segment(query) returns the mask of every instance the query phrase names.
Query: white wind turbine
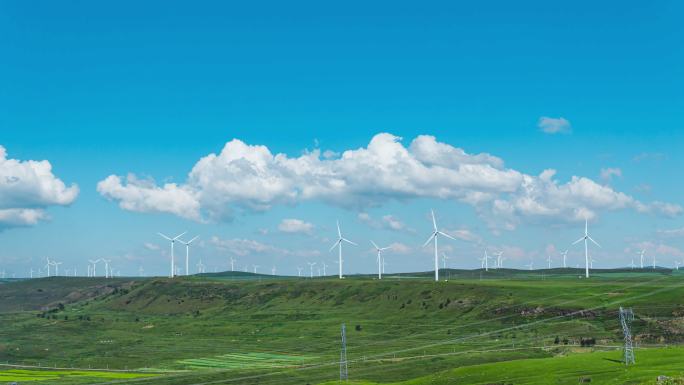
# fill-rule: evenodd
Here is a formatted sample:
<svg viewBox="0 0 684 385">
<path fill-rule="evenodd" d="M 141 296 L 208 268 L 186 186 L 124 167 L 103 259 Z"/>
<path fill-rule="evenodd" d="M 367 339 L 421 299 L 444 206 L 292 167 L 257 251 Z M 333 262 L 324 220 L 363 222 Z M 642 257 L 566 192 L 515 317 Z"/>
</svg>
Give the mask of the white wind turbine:
<svg viewBox="0 0 684 385">
<path fill-rule="evenodd" d="M 483 260 L 485 271 L 488 271 L 488 260 L 491 258 L 488 255 L 486 248 L 484 251 L 484 255 Z"/>
<path fill-rule="evenodd" d="M 139 268 L 139 276 L 142 277 L 144 276 L 144 269 L 141 265 Z"/>
<path fill-rule="evenodd" d="M 196 265 L 198 273 L 205 273 L 205 265 L 203 264 L 201 258 L 198 263 Z M 187 272 L 186 270 L 186 274 L 187 276 Z"/>
<path fill-rule="evenodd" d="M 60 262 L 52 261 L 52 265 L 54 266 L 55 270 L 55 276 L 59 276 L 58 269 L 60 264 L 61 266 L 62 262 Z"/>
<path fill-rule="evenodd" d="M 375 249 L 377 254 L 378 272 L 378 279 L 382 279 L 382 272 L 383 274 L 382 263 L 383 259 L 382 258 L 382 253 L 383 251 L 391 248 L 392 247 L 380 247 L 371 240 L 371 243 Z"/>
<path fill-rule="evenodd" d="M 446 270 L 447 266 L 447 261 L 449 258 L 443 251 L 442 254 L 443 269 Z"/>
<path fill-rule="evenodd" d="M 236 261 L 232 256 L 230 259 L 231 268 L 231 272 L 234 272 L 234 264 Z"/>
<path fill-rule="evenodd" d="M 503 258 L 502 256 L 504 252 L 500 251 L 494 255 L 496 255 L 496 267 L 498 268 L 502 268 Z"/>
<path fill-rule="evenodd" d="M 424 243 L 423 247 L 427 246 L 430 242 L 434 240 L 434 259 L 435 277 L 435 281 L 439 281 L 438 252 L 438 239 L 437 239 L 439 235 L 449 238 L 453 240 L 457 240 L 449 235 L 443 232 L 439 231 L 436 222 L 435 216 L 433 210 L 431 210 L 431 214 L 433 223 L 433 231 L 428 240 Z"/>
<path fill-rule="evenodd" d="M 311 263 L 313 262 L 307 262 L 307 263 L 310 267 L 310 278 L 313 278 L 313 266 L 317 265 L 316 264 L 315 262 Z"/>
<path fill-rule="evenodd" d="M 322 266 L 323 276 L 327 276 L 326 269 L 328 265 L 324 262 L 322 262 Z"/>
<path fill-rule="evenodd" d="M 171 245 L 171 261 L 170 278 L 174 278 L 175 268 L 174 247 L 175 242 L 182 236 L 187 232 L 184 232 L 172 238 L 165 235 L 161 233 L 158 233 L 160 236 L 170 241 Z"/>
<path fill-rule="evenodd" d="M 329 251 L 332 251 L 336 247 L 338 247 L 338 252 L 339 260 L 338 264 L 339 268 L 339 278 L 342 279 L 343 277 L 343 270 L 342 247 L 342 242 L 346 242 L 353 245 L 357 245 L 357 244 L 343 237 L 340 230 L 339 221 L 337 222 L 338 238 L 332 246 Z"/>
<path fill-rule="evenodd" d="M 275 264 L 273 267 L 272 265 L 271 274 L 271 275 L 275 276 L 276 274 L 276 269 Z"/>
<path fill-rule="evenodd" d="M 52 266 L 52 264 L 49 258 L 50 257 L 46 257 L 46 260 L 47 262 L 45 266 L 47 269 L 47 277 L 50 277 L 50 266 Z"/>
<path fill-rule="evenodd" d="M 98 259 L 96 260 L 88 260 L 89 262 L 92 266 L 90 270 L 91 276 L 94 277 L 96 276 L 96 266 L 101 260 L 102 259 Z"/>
<path fill-rule="evenodd" d="M 524 266 L 528 267 L 529 270 L 533 270 L 534 262 L 534 260 L 532 259 L 530 259 L 530 263 Z"/>
<path fill-rule="evenodd" d="M 260 265 L 253 265 L 253 270 L 254 274 L 257 274 L 257 270 L 259 266 Z"/>
<path fill-rule="evenodd" d="M 675 268 L 678 272 L 678 268 L 680 264 L 680 262 L 678 261 L 674 261 L 675 267 Z"/>
<path fill-rule="evenodd" d="M 33 277 L 33 273 L 34 271 L 32 267 L 30 270 L 30 276 L 31 280 Z"/>
<path fill-rule="evenodd" d="M 640 268 L 643 269 L 644 267 L 644 257 L 645 249 L 642 249 L 640 253 Z"/>
<path fill-rule="evenodd" d="M 634 259 L 632 256 L 631 262 L 629 266 L 631 267 L 629 268 L 633 270 L 636 266 L 634 263 Z"/>
<path fill-rule="evenodd" d="M 551 269 L 552 258 L 550 254 L 547 257 L 548 269 Z"/>
<path fill-rule="evenodd" d="M 656 260 L 655 253 L 652 258 L 653 270 L 657 269 L 656 268 Z"/>
<path fill-rule="evenodd" d="M 585 256 L 585 277 L 589 279 L 589 271 L 590 261 L 588 251 L 588 241 L 592 242 L 599 247 L 602 247 L 598 243 L 589 236 L 588 231 L 588 221 L 585 217 L 585 231 L 584 236 L 579 239 L 572 244 L 574 245 L 584 240 Z"/>
<path fill-rule="evenodd" d="M 198 237 L 199 236 L 196 236 L 187 242 L 185 242 L 179 238 L 178 237 L 178 241 L 186 246 L 185 271 L 185 276 L 189 275 L 189 248 L 191 243 L 195 241 Z"/>
<path fill-rule="evenodd" d="M 568 250 L 565 250 L 565 251 L 561 253 L 562 257 L 563 264 L 563 268 L 567 268 L 566 261 Z"/>
<path fill-rule="evenodd" d="M 302 267 L 297 267 L 298 273 L 298 277 L 301 277 L 302 269 Z"/>
<path fill-rule="evenodd" d="M 105 278 L 110 278 L 112 277 L 110 265 L 108 264 L 112 261 L 102 258 L 104 259 L 100 259 L 105 263 Z"/>
</svg>

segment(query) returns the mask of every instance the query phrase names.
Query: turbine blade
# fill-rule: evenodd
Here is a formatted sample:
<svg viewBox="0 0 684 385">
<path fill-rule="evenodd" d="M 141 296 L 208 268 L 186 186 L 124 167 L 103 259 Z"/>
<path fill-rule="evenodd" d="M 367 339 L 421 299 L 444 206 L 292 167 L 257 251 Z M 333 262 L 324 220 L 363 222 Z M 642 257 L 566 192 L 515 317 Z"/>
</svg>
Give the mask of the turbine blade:
<svg viewBox="0 0 684 385">
<path fill-rule="evenodd" d="M 180 234 L 173 238 L 173 240 L 175 240 L 179 239 L 179 238 L 187 233 L 187 232 L 187 231 Z"/>
<path fill-rule="evenodd" d="M 374 242 L 373 240 L 370 240 L 371 244 L 378 250 L 381 250 Z"/>
<path fill-rule="evenodd" d="M 439 231 L 437 233 L 441 235 L 451 239 L 453 240 L 457 240 L 457 239 L 443 232 Z"/>
<path fill-rule="evenodd" d="M 336 223 L 337 224 L 338 236 L 340 238 L 342 238 L 339 222 L 338 220 Z"/>
<path fill-rule="evenodd" d="M 353 245 L 358 246 L 357 244 L 345 238 L 341 238 L 341 240 Z"/>
<path fill-rule="evenodd" d="M 432 233 L 431 235 L 428 239 L 423 245 L 423 247 L 427 246 L 437 234 L 437 232 Z"/>
<path fill-rule="evenodd" d="M 172 240 L 172 239 L 165 235 L 161 233 L 159 233 L 157 234 L 164 238 L 170 241 Z"/>
<path fill-rule="evenodd" d="M 571 244 L 574 245 L 582 241 L 583 239 L 584 241 L 584 237 L 581 238 L 576 241 Z"/>
<path fill-rule="evenodd" d="M 592 241 L 590 242 L 592 242 L 599 247 L 601 247 L 598 243 L 589 236 L 588 235 L 588 239 Z"/>
<path fill-rule="evenodd" d="M 433 227 L 435 232 L 437 232 L 437 226 L 435 217 L 434 212 L 431 208 L 431 212 L 433 223 Z"/>
<path fill-rule="evenodd" d="M 195 236 L 195 237 L 191 239 L 191 240 L 186 243 L 189 244 L 196 240 L 198 237 L 199 239 L 199 236 Z"/>
<path fill-rule="evenodd" d="M 334 243 L 331 247 L 329 251 L 329 252 L 333 250 L 341 241 L 341 239 L 340 239 Z"/>
</svg>

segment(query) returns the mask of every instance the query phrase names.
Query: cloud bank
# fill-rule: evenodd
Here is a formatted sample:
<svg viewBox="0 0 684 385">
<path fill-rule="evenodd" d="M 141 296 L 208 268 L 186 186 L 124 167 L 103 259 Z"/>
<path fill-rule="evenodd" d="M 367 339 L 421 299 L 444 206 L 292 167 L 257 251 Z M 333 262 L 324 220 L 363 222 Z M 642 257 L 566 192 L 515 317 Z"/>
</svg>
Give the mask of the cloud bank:
<svg viewBox="0 0 684 385">
<path fill-rule="evenodd" d="M 40 161 L 30 160 L 25 161 L 8 158 L 6 149 L 0 145 L 0 230 L 12 227 L 29 226 L 35 225 L 41 221 L 46 220 L 48 216 L 45 210 L 52 206 L 68 206 L 78 197 L 79 189 L 77 185 L 73 184 L 67 187 L 64 182 L 55 176 L 52 172 L 52 166 L 49 161 L 45 160 Z"/>
<path fill-rule="evenodd" d="M 168 213 L 196 221 L 219 221 L 231 219 L 237 212 L 268 210 L 276 205 L 294 205 L 309 201 L 318 201 L 340 207 L 361 211 L 369 207 L 380 206 L 388 201 L 404 201 L 420 198 L 432 198 L 456 201 L 473 206 L 491 228 L 512 230 L 522 222 L 557 221 L 579 221 L 596 217 L 602 211 L 629 209 L 639 212 L 670 216 L 681 215 L 682 207 L 662 202 L 643 203 L 628 195 L 584 177 L 574 176 L 565 183 L 554 178 L 556 171 L 550 168 L 535 176 L 505 167 L 503 160 L 487 153 L 469 154 L 462 149 L 437 141 L 434 136 L 422 135 L 412 140 L 408 146 L 403 145 L 400 138 L 388 133 L 381 133 L 374 136 L 366 147 L 343 151 L 339 157 L 326 158 L 317 150 L 293 157 L 282 153 L 274 154 L 266 146 L 247 144 L 237 139 L 228 142 L 219 154 L 208 154 L 196 163 L 183 184 L 168 183 L 160 186 L 149 180 L 143 180 L 129 174 L 125 179 L 113 174 L 98 183 L 97 189 L 103 196 L 116 202 L 125 210 L 141 212 Z M 393 218 L 384 218 L 390 227 L 402 226 Z"/>
</svg>

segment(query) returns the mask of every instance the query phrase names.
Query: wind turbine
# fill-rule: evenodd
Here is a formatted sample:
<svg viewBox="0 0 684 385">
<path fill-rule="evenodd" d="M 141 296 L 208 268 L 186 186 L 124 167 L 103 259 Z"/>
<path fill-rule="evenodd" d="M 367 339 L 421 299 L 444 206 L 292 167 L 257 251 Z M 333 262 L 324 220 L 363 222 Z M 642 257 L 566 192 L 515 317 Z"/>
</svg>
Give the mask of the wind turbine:
<svg viewBox="0 0 684 385">
<path fill-rule="evenodd" d="M 423 247 L 427 246 L 430 242 L 434 240 L 434 257 L 435 277 L 435 281 L 439 281 L 438 253 L 438 236 L 441 235 L 451 239 L 456 241 L 456 239 L 449 235 L 443 232 L 439 231 L 436 222 L 435 216 L 433 210 L 431 210 L 431 214 L 433 223 L 433 232 L 423 246 Z"/>
<path fill-rule="evenodd" d="M 234 272 L 234 263 L 237 261 L 232 257 L 230 258 L 231 268 L 231 272 Z"/>
<path fill-rule="evenodd" d="M 307 263 L 310 267 L 310 278 L 313 278 L 313 266 L 317 265 L 316 264 L 315 262 L 311 263 L 313 262 L 307 262 Z"/>
<path fill-rule="evenodd" d="M 640 268 L 643 269 L 644 267 L 644 257 L 645 249 L 642 249 L 640 253 Z"/>
<path fill-rule="evenodd" d="M 322 266 L 323 276 L 327 276 L 326 269 L 328 265 L 324 262 L 322 262 Z"/>
<path fill-rule="evenodd" d="M 483 264 L 484 262 L 485 271 L 488 271 L 488 260 L 491 258 L 488 255 L 486 248 L 484 251 Z"/>
<path fill-rule="evenodd" d="M 97 263 L 101 261 L 101 259 L 96 259 L 98 260 L 88 260 L 91 265 L 92 263 L 91 273 L 93 278 L 94 277 L 96 276 L 96 267 Z"/>
<path fill-rule="evenodd" d="M 111 260 L 103 259 L 102 260 L 105 264 L 105 278 L 111 278 L 111 272 L 109 262 L 110 264 Z"/>
<path fill-rule="evenodd" d="M 346 242 L 353 245 L 357 245 L 357 244 L 349 240 L 348 240 L 342 236 L 339 224 L 339 221 L 337 221 L 338 238 L 337 240 L 332 246 L 329 251 L 331 251 L 336 247 L 338 247 L 339 257 L 339 263 L 338 261 L 339 269 L 339 279 L 343 279 L 343 270 L 342 247 L 342 242 Z"/>
<path fill-rule="evenodd" d="M 568 251 L 569 250 L 565 250 L 565 251 L 561 253 L 563 260 L 563 268 L 566 268 L 567 267 L 566 263 L 566 259 Z"/>
<path fill-rule="evenodd" d="M 59 276 L 58 271 L 58 267 L 63 263 L 61 262 L 52 261 L 52 264 L 55 268 L 55 276 Z"/>
<path fill-rule="evenodd" d="M 144 276 L 144 269 L 141 265 L 139 268 L 139 276 L 142 277 Z"/>
<path fill-rule="evenodd" d="M 389 249 L 391 248 L 389 247 L 380 247 L 371 240 L 371 243 L 375 249 L 377 253 L 378 273 L 378 279 L 382 279 L 382 272 L 383 274 L 382 263 L 383 259 L 382 258 L 382 251 Z"/>
<path fill-rule="evenodd" d="M 33 277 L 33 273 L 34 271 L 32 267 L 30 270 L 30 276 L 31 280 Z"/>
<path fill-rule="evenodd" d="M 524 266 L 528 267 L 529 270 L 533 270 L 534 263 L 533 259 L 530 259 L 530 263 Z"/>
<path fill-rule="evenodd" d="M 171 245 L 171 261 L 170 278 L 174 277 L 175 258 L 174 260 L 174 245 L 176 240 L 177 240 L 187 232 L 184 232 L 172 238 L 171 238 L 161 233 L 158 233 L 160 236 L 170 241 Z"/>
<path fill-rule="evenodd" d="M 500 251 L 499 252 L 495 254 L 497 258 L 496 260 L 497 262 L 497 268 L 502 268 L 503 257 L 502 259 L 502 257 L 503 253 L 504 252 Z"/>
<path fill-rule="evenodd" d="M 297 267 L 298 273 L 298 277 L 301 277 L 302 269 L 302 267 Z"/>
<path fill-rule="evenodd" d="M 655 271 L 656 267 L 656 260 L 655 253 L 652 258 L 653 268 Z"/>
<path fill-rule="evenodd" d="M 276 274 L 276 269 L 275 265 L 274 265 L 271 270 L 271 273 L 274 277 Z"/>
<path fill-rule="evenodd" d="M 447 261 L 449 258 L 443 251 L 442 254 L 442 259 L 443 265 L 443 269 L 446 270 L 446 267 Z"/>
<path fill-rule="evenodd" d="M 257 268 L 260 266 L 258 265 L 253 265 L 253 270 L 254 274 L 257 274 Z"/>
<path fill-rule="evenodd" d="M 674 261 L 675 267 L 675 268 L 678 272 L 678 268 L 680 264 L 680 262 L 678 261 Z"/>
<path fill-rule="evenodd" d="M 551 269 L 551 266 L 552 258 L 550 254 L 547 257 L 548 269 Z"/>
<path fill-rule="evenodd" d="M 585 277 L 589 279 L 589 267 L 590 263 L 588 251 L 588 240 L 589 240 L 599 247 L 602 247 L 598 243 L 589 236 L 588 231 L 588 221 L 585 217 L 585 231 L 584 236 L 579 239 L 572 244 L 574 245 L 584 240 L 585 256 Z"/>
<path fill-rule="evenodd" d="M 634 263 L 634 258 L 632 257 L 630 265 L 630 268 L 633 270 L 634 269 L 636 265 Z"/>
<path fill-rule="evenodd" d="M 189 248 L 190 244 L 198 238 L 198 236 L 196 236 L 187 242 L 185 242 L 179 238 L 178 237 L 178 241 L 186 246 L 186 250 L 185 269 L 185 276 L 189 275 Z"/>
<path fill-rule="evenodd" d="M 46 260 L 47 262 L 45 266 L 47 269 L 47 277 L 50 277 L 50 266 L 52 265 L 50 260 L 49 257 L 46 257 Z"/>
<path fill-rule="evenodd" d="M 205 265 L 203 264 L 201 259 L 200 259 L 196 266 L 198 271 L 198 273 L 205 273 Z M 187 272 L 186 270 L 186 274 L 187 276 Z"/>
</svg>

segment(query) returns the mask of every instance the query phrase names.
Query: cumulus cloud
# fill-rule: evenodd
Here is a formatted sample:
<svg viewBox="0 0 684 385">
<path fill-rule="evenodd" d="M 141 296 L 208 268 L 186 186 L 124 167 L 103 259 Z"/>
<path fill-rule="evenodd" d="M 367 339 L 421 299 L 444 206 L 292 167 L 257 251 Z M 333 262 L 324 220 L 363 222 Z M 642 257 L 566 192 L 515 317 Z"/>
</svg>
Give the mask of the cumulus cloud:
<svg viewBox="0 0 684 385">
<path fill-rule="evenodd" d="M 144 245 L 144 247 L 148 250 L 155 251 L 160 249 L 160 248 L 157 244 L 149 242 L 145 242 Z"/>
<path fill-rule="evenodd" d="M 0 229 L 5 228 L 23 226 L 32 226 L 48 218 L 45 209 L 51 206 L 68 206 L 78 197 L 79 189 L 75 184 L 68 186 L 52 173 L 52 164 L 46 160 L 39 161 L 31 160 L 24 161 L 8 158 L 6 149 L 0 145 Z"/>
<path fill-rule="evenodd" d="M 677 238 L 681 237 L 684 238 L 684 228 L 679 228 L 675 229 L 658 230 L 658 235 L 669 238 Z"/>
<path fill-rule="evenodd" d="M 480 243 L 482 242 L 482 238 L 478 235 L 467 229 L 459 229 L 455 230 L 445 230 L 445 233 L 453 237 L 467 242 Z"/>
<path fill-rule="evenodd" d="M 195 220 L 227 220 L 238 211 L 265 211 L 276 205 L 293 205 L 308 201 L 321 201 L 335 206 L 358 210 L 381 205 L 390 200 L 401 201 L 418 198 L 436 198 L 462 202 L 473 206 L 492 228 L 514 229 L 522 220 L 542 221 L 547 219 L 577 221 L 594 217 L 602 210 L 634 209 L 638 212 L 677 216 L 681 209 L 678 205 L 658 202 L 642 203 L 627 195 L 583 177 L 573 176 L 570 181 L 563 183 L 555 179 L 555 170 L 546 170 L 535 176 L 505 167 L 502 159 L 489 154 L 469 154 L 459 148 L 437 141 L 434 136 L 420 135 L 407 146 L 402 145 L 400 138 L 386 132 L 374 136 L 366 147 L 344 151 L 339 157 L 325 160 L 317 150 L 293 157 L 283 154 L 274 154 L 265 146 L 247 144 L 237 139 L 228 142 L 219 154 L 210 154 L 200 159 L 191 170 L 185 183 L 159 186 L 148 180 L 141 180 L 130 174 L 124 181 L 115 174 L 98 183 L 98 190 L 103 196 L 116 201 L 126 210 L 146 212 L 164 212 Z M 401 222 L 390 216 L 381 221 L 390 228 L 402 227 Z M 372 223 L 372 217 L 362 210 L 358 220 Z"/>
<path fill-rule="evenodd" d="M 262 255 L 266 254 L 270 256 L 282 257 L 285 256 L 312 257 L 320 256 L 320 251 L 316 250 L 290 250 L 281 248 L 254 240 L 240 238 L 224 239 L 214 235 L 209 242 L 217 249 L 221 251 L 225 251 L 238 256 Z"/>
<path fill-rule="evenodd" d="M 292 233 L 311 234 L 314 227 L 314 225 L 299 219 L 283 219 L 278 226 L 279 231 L 286 233 Z"/>
<path fill-rule="evenodd" d="M 392 252 L 398 254 L 409 254 L 414 252 L 413 248 L 400 242 L 395 242 L 389 245 L 389 246 Z"/>
<path fill-rule="evenodd" d="M 569 133 L 572 131 L 570 122 L 563 117 L 555 118 L 548 117 L 544 116 L 539 119 L 538 124 L 538 128 L 543 132 L 549 134 L 565 133 Z"/>
<path fill-rule="evenodd" d="M 405 224 L 394 216 L 392 215 L 386 215 L 382 217 L 382 219 L 383 223 L 390 229 L 398 231 L 404 230 L 406 228 Z"/>
<path fill-rule="evenodd" d="M 600 176 L 603 181 L 605 182 L 609 182 L 611 181 L 613 177 L 622 177 L 622 170 L 619 168 L 602 168 L 600 172 Z"/>
</svg>

